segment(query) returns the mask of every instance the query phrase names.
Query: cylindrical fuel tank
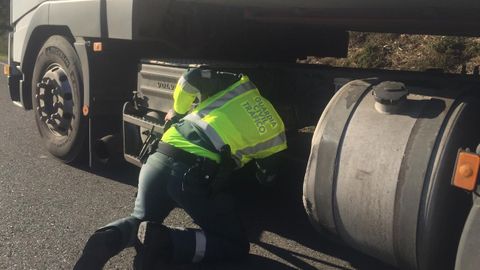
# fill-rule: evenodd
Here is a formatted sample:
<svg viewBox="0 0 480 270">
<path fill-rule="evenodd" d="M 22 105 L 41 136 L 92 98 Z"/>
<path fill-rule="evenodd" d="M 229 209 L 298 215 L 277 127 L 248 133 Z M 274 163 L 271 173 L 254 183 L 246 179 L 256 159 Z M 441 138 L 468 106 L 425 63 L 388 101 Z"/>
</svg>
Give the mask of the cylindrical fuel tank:
<svg viewBox="0 0 480 270">
<path fill-rule="evenodd" d="M 403 269 L 453 269 L 455 252 L 471 201 L 469 194 L 450 186 L 450 182 L 458 149 L 468 147 L 472 149 L 479 143 L 480 133 L 478 121 L 480 114 L 480 104 L 478 99 L 459 89 L 431 89 L 407 85 L 397 82 L 383 82 L 377 79 L 353 81 L 342 87 L 332 99 L 322 114 L 315 131 L 304 183 L 304 204 L 313 225 L 324 235 L 340 240 L 362 252 Z"/>
</svg>

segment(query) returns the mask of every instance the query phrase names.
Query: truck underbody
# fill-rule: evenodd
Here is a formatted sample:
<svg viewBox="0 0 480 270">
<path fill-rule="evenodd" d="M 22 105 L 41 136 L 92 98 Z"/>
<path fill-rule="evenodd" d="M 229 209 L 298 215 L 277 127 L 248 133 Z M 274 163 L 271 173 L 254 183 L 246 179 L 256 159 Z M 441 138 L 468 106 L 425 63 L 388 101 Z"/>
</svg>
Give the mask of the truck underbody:
<svg viewBox="0 0 480 270">
<path fill-rule="evenodd" d="M 50 152 L 65 162 L 70 162 L 87 154 L 91 167 L 123 157 L 132 164 L 142 166 L 137 157 L 148 132 L 163 132 L 163 117 L 171 106 L 173 89 L 180 75 L 188 68 L 203 65 L 218 69 L 247 74 L 279 112 L 286 125 L 289 148 L 283 155 L 285 164 L 305 175 L 305 179 L 287 179 L 304 187 L 304 204 L 311 222 L 325 238 L 339 240 L 367 254 L 403 269 L 428 269 L 453 268 L 459 240 L 468 212 L 472 206 L 471 194 L 460 191 L 450 185 L 457 149 L 476 148 L 480 135 L 478 123 L 480 81 L 477 75 L 338 68 L 327 66 L 298 64 L 296 60 L 311 56 L 345 57 L 348 50 L 348 30 L 479 36 L 480 5 L 468 2 L 424 1 L 398 4 L 394 1 L 240 1 L 198 0 L 172 1 L 118 1 L 85 0 L 81 1 L 12 1 L 12 32 L 9 39 L 10 90 L 12 101 L 19 106 L 34 110 L 38 128 Z M 379 93 L 400 90 L 408 92 L 401 104 L 379 98 Z M 472 262 L 476 256 L 463 256 Z M 470 236 L 479 234 L 470 228 Z"/>
</svg>

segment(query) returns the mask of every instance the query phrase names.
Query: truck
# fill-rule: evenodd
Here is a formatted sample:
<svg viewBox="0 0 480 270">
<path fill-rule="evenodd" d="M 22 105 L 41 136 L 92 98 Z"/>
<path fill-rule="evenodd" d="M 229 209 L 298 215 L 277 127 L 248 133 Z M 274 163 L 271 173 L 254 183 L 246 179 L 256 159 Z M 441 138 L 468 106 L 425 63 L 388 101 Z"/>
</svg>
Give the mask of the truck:
<svg viewBox="0 0 480 270">
<path fill-rule="evenodd" d="M 480 264 L 480 205 L 478 180 L 480 131 L 479 80 L 478 68 L 471 74 L 458 74 L 349 68 L 302 64 L 298 60 L 308 56 L 327 57 L 344 57 L 348 54 L 349 31 L 466 36 L 478 37 L 480 33 L 480 3 L 467 0 L 420 0 L 414 1 L 376 0 L 111 0 L 11 0 L 8 64 L 5 69 L 13 104 L 32 111 L 40 135 L 49 153 L 67 163 L 84 160 L 92 167 L 119 156 L 140 167 L 139 154 L 148 135 L 163 133 L 165 115 L 172 105 L 172 94 L 177 80 L 189 68 L 205 65 L 217 69 L 247 74 L 276 108 L 285 122 L 289 147 L 282 157 L 305 177 L 290 180 L 303 186 L 303 201 L 306 215 L 322 237 L 339 242 L 401 269 L 427 270 L 432 269 L 476 270 Z"/>
</svg>

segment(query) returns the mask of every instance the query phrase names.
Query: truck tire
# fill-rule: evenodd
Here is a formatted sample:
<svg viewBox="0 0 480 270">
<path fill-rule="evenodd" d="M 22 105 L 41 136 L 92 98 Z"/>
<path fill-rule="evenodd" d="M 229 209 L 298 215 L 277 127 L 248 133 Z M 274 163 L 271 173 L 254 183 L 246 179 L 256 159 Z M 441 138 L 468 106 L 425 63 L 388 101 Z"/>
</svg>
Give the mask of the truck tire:
<svg viewBox="0 0 480 270">
<path fill-rule="evenodd" d="M 471 205 L 469 194 L 449 185 L 458 149 L 468 147 L 472 149 L 477 145 L 480 131 L 476 126 L 480 112 L 480 100 L 457 87 L 438 89 L 411 86 L 411 91 L 399 105 L 381 105 L 376 90 L 391 88 L 396 95 L 398 83 L 363 80 L 358 80 L 345 85 L 332 99 L 320 118 L 313 138 L 311 151 L 304 181 L 304 205 L 311 221 L 320 232 L 337 238 L 360 251 L 402 269 L 428 270 L 433 269 L 453 269 L 456 250 L 462 228 Z"/>
<path fill-rule="evenodd" d="M 82 151 L 85 137 L 87 133 L 87 119 L 82 115 L 83 95 L 83 83 L 81 75 L 81 66 L 79 58 L 70 42 L 64 36 L 51 36 L 44 44 L 40 50 L 36 59 L 32 79 L 32 106 L 34 110 L 35 120 L 40 134 L 48 151 L 54 156 L 66 163 L 70 163 L 79 158 Z"/>
</svg>

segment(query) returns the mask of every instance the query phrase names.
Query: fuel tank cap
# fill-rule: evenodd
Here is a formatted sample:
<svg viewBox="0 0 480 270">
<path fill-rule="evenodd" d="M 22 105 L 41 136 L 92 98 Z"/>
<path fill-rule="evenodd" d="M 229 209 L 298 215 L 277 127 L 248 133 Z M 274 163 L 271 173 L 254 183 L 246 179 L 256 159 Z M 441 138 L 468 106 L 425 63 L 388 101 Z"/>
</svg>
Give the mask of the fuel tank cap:
<svg viewBox="0 0 480 270">
<path fill-rule="evenodd" d="M 372 93 L 375 99 L 375 106 L 376 110 L 382 113 L 394 113 L 398 111 L 401 104 L 405 101 L 407 96 L 409 92 L 403 83 L 399 82 L 391 81 L 384 81 L 373 87 Z"/>
</svg>

